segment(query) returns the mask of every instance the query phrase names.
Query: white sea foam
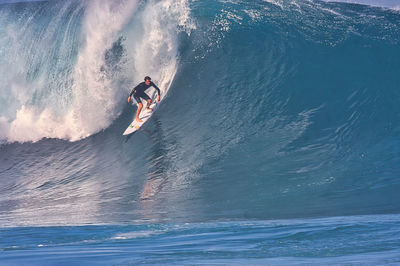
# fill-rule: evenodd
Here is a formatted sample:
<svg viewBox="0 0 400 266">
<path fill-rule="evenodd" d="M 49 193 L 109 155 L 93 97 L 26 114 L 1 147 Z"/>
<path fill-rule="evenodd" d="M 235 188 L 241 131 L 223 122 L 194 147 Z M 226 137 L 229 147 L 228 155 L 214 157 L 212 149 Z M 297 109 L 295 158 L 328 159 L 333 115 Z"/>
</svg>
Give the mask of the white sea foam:
<svg viewBox="0 0 400 266">
<path fill-rule="evenodd" d="M 64 120 L 69 128 L 72 126 L 73 130 L 70 139 L 75 140 L 92 134 L 108 126 L 118 113 L 118 90 L 112 80 L 103 69 L 105 63 L 105 59 L 104 55 L 107 49 L 111 48 L 113 44 L 117 39 L 123 27 L 129 20 L 135 11 L 137 6 L 137 2 L 131 1 L 102 1 L 98 0 L 89 2 L 89 4 L 84 24 L 85 44 L 82 50 L 79 52 L 74 74 L 74 82 L 72 88 L 74 100 L 72 107 L 66 116 L 70 121 Z M 70 122 L 74 122 L 71 126 Z M 59 126 L 58 122 L 55 126 Z"/>
<path fill-rule="evenodd" d="M 330 2 L 338 2 L 351 3 L 367 5 L 374 6 L 390 8 L 394 8 L 399 5 L 397 0 L 325 0 L 323 1 Z"/>
<path fill-rule="evenodd" d="M 166 96 L 165 95 L 175 74 L 177 67 L 176 59 L 178 46 L 176 37 L 178 32 L 178 27 L 182 30 L 189 32 L 195 26 L 190 22 L 189 11 L 186 0 L 169 0 L 167 1 L 162 1 L 152 5 L 147 5 L 142 14 L 142 27 L 131 32 L 137 33 L 139 30 L 143 36 L 132 36 L 134 49 L 132 49 L 130 58 L 134 58 L 133 67 L 136 73 L 132 73 L 136 80 L 142 80 L 145 75 L 151 75 L 157 82 L 162 91 L 162 96 Z"/>
<path fill-rule="evenodd" d="M 151 231 L 153 230 L 147 230 L 145 231 L 137 231 L 122 233 L 120 233 L 111 238 L 111 239 L 116 240 L 124 240 L 129 239 L 144 238 L 149 237 L 155 235 L 161 234 L 164 231 L 157 230 Z"/>
</svg>

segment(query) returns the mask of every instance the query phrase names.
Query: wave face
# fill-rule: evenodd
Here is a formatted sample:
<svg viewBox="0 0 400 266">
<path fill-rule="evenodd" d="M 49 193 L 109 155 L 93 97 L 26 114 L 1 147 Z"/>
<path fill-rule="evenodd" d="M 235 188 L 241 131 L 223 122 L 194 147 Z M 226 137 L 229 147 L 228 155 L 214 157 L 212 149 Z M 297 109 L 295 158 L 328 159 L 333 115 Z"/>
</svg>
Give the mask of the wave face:
<svg viewBox="0 0 400 266">
<path fill-rule="evenodd" d="M 400 15 L 398 11 L 352 4 L 309 1 L 163 1 L 69 1 L 33 2 L 0 5 L 0 134 L 2 141 L 0 156 L 0 222 L 3 226 L 118 223 L 176 221 L 198 221 L 244 219 L 264 219 L 346 215 L 399 213 L 400 209 L 398 198 L 400 162 L 399 124 L 400 74 Z M 141 131 L 127 138 L 121 135 L 136 111 L 125 102 L 128 92 L 146 75 L 150 75 L 162 91 L 163 101 L 156 113 Z"/>
</svg>

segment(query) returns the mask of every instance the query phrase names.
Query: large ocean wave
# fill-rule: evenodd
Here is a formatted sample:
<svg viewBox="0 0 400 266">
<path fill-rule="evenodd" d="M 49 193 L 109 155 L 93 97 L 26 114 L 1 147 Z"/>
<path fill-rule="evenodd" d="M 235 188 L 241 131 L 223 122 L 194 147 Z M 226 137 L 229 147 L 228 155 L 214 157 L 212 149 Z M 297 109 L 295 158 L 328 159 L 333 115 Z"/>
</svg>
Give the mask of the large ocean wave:
<svg viewBox="0 0 400 266">
<path fill-rule="evenodd" d="M 400 12 L 387 3 L 382 7 L 314 0 L 218 1 L 167 0 L 131 1 L 120 0 L 22 1 L 11 0 L 0 5 L 0 260 L 2 265 L 31 264 L 186 264 L 399 264 L 400 116 Z M 121 136 L 137 109 L 126 102 L 129 91 L 148 74 L 162 90 L 162 102 L 151 118 L 139 131 L 128 137 Z M 366 0 L 355 0 L 350 2 L 378 3 Z"/>
<path fill-rule="evenodd" d="M 39 224 L 128 223 L 133 221 L 238 219 L 249 218 L 263 219 L 293 217 L 396 213 L 400 210 L 398 202 L 399 143 L 400 25 L 400 12 L 391 9 L 350 4 L 312 1 L 61 1 L 0 4 L 0 135 L 3 143 L 1 147 L 1 224 Z M 125 102 L 129 90 L 149 74 L 162 90 L 163 103 L 143 130 L 127 138 L 121 136 L 136 110 Z"/>
</svg>

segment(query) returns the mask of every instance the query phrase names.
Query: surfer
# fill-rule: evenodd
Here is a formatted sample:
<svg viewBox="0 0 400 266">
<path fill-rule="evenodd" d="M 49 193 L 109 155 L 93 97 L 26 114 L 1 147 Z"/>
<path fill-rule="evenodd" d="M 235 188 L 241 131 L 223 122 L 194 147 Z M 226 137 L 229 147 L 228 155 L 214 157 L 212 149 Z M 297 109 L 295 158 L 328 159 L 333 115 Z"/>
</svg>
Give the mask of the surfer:
<svg viewBox="0 0 400 266">
<path fill-rule="evenodd" d="M 160 100 L 160 89 L 152 82 L 150 77 L 146 76 L 144 79 L 144 82 L 139 83 L 135 88 L 133 88 L 128 98 L 128 102 L 129 104 L 132 95 L 132 93 L 134 97 L 138 104 L 138 107 L 136 115 L 136 119 L 139 123 L 143 121 L 139 118 L 139 115 L 143 106 L 141 99 L 142 98 L 146 100 L 147 102 L 147 110 L 153 111 L 151 107 L 150 109 L 151 99 L 145 92 L 148 88 L 152 86 L 156 89 L 158 94 L 157 98 L 157 102 L 161 101 Z"/>
</svg>

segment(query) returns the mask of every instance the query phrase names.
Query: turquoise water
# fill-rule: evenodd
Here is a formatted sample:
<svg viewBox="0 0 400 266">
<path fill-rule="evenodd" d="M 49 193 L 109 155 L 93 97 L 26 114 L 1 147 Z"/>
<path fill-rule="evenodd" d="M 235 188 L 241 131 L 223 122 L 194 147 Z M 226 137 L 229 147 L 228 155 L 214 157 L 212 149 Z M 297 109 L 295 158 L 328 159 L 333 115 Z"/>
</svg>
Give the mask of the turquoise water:
<svg viewBox="0 0 400 266">
<path fill-rule="evenodd" d="M 71 265 L 109 265 L 152 264 L 245 264 L 249 265 L 271 264 L 275 265 L 290 264 L 294 265 L 305 264 L 341 264 L 350 265 L 362 263 L 370 265 L 399 263 L 400 240 L 399 215 L 375 215 L 373 216 L 357 216 L 311 219 L 292 219 L 288 220 L 186 223 L 149 224 L 143 225 L 114 225 L 47 227 L 2 228 L 0 232 L 8 241 L 0 241 L 2 264 L 7 265 Z"/>
<path fill-rule="evenodd" d="M 400 126 L 400 12 L 394 9 L 353 4 L 316 1 L 161 1 L 51 1 L 0 4 L 0 196 L 0 264 L 12 265 L 129 264 L 395 264 L 400 260 L 399 252 Z M 162 101 L 157 111 L 140 131 L 128 137 L 121 136 L 135 114 L 136 107 L 125 102 L 129 91 L 147 75 L 162 89 Z"/>
</svg>

